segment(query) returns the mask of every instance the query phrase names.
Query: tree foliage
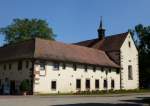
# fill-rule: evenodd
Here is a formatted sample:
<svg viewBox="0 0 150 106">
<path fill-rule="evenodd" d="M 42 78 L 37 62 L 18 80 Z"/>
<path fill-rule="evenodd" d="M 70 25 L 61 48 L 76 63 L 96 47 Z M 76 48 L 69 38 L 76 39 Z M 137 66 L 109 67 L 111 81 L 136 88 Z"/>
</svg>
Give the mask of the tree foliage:
<svg viewBox="0 0 150 106">
<path fill-rule="evenodd" d="M 37 19 L 30 19 L 24 18 L 26 19 L 14 19 L 12 23 L 9 25 L 3 28 L 0 28 L 0 34 L 1 32 L 4 36 L 5 34 L 5 40 L 7 44 L 10 44 L 26 40 L 35 38 L 36 37 L 47 39 L 49 39 L 54 40 L 55 36 L 53 33 L 52 28 L 49 27 L 47 22 L 45 20 Z"/>
<path fill-rule="evenodd" d="M 140 82 L 141 87 L 145 87 L 146 88 L 150 86 L 150 26 L 146 26 L 145 28 L 142 24 L 138 24 L 140 25 L 135 26 L 135 30 L 134 30 L 137 36 L 138 42 L 136 43 L 138 48 L 139 54 L 139 70 L 140 68 L 139 72 Z"/>
</svg>

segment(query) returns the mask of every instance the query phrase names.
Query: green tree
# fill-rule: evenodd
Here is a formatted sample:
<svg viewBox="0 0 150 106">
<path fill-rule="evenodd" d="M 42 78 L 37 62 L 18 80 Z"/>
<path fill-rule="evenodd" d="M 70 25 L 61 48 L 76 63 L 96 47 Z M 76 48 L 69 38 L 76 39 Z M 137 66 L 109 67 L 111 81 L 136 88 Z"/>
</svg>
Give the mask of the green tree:
<svg viewBox="0 0 150 106">
<path fill-rule="evenodd" d="M 20 85 L 20 91 L 28 91 L 28 93 L 31 89 L 30 81 L 27 79 L 25 80 L 23 80 Z"/>
<path fill-rule="evenodd" d="M 13 22 L 9 25 L 3 28 L 0 28 L 0 33 L 4 35 L 5 35 L 5 40 L 7 44 L 10 44 L 26 40 L 35 38 L 36 37 L 47 39 L 54 40 L 55 36 L 53 33 L 52 28 L 49 27 L 47 22 L 45 20 L 37 19 L 30 19 L 24 18 L 26 19 L 13 19 Z"/>
<path fill-rule="evenodd" d="M 150 86 L 150 26 L 146 26 L 145 28 L 142 24 L 138 24 L 140 25 L 135 26 L 135 31 L 134 29 L 137 39 L 137 43 L 136 43 L 138 48 L 139 54 L 139 73 L 140 81 L 140 85 L 143 89 L 143 87 L 146 88 Z"/>
</svg>

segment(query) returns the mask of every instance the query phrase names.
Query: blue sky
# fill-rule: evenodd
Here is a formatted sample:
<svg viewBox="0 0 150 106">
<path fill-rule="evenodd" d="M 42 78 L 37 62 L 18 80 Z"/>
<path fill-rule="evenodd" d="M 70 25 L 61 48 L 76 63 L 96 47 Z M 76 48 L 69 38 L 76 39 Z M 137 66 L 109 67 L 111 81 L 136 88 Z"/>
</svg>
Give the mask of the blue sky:
<svg viewBox="0 0 150 106">
<path fill-rule="evenodd" d="M 97 29 L 99 25 L 100 16 L 103 16 L 103 21 L 107 36 L 108 35 L 115 34 L 127 31 L 129 28 L 133 28 L 136 24 L 150 25 L 150 13 L 149 15 L 150 7 L 150 0 L 0 0 L 0 27 L 4 27 L 12 22 L 12 19 L 17 18 L 40 18 L 46 20 L 49 24 L 50 27 L 52 27 L 54 32 L 57 36 L 56 40 L 61 41 L 67 43 L 71 43 L 80 41 L 97 37 Z M 3 44 L 4 36 L 0 35 L 0 45 L 2 45 Z"/>
</svg>

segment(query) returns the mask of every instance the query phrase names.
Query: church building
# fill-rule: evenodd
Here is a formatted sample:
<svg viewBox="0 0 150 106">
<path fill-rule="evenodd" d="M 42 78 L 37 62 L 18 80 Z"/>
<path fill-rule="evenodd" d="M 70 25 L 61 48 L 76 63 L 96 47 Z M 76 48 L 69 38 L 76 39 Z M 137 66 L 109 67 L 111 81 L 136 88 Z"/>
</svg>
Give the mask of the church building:
<svg viewBox="0 0 150 106">
<path fill-rule="evenodd" d="M 61 93 L 74 93 L 80 91 L 114 90 L 127 89 L 125 90 L 132 89 L 138 89 L 139 85 L 138 55 L 138 52 L 135 45 L 133 40 L 131 34 L 127 32 L 110 36 L 105 36 L 105 30 L 102 26 L 102 20 L 98 29 L 98 38 L 93 39 L 79 42 L 74 44 L 67 44 L 55 41 L 48 40 L 37 38 L 14 44 L 4 46 L 0 48 L 0 90 L 2 94 L 7 89 L 9 94 L 20 93 L 20 86 L 23 80 L 28 80 L 30 83 L 30 91 L 33 94 Z M 7 85 L 7 87 L 3 86 Z"/>
</svg>

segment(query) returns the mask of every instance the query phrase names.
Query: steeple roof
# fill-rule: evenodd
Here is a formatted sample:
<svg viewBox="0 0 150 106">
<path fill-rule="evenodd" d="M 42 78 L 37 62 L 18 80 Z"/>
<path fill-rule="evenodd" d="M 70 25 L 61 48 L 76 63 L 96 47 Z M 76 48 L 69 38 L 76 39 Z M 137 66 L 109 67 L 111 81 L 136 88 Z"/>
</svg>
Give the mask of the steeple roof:
<svg viewBox="0 0 150 106">
<path fill-rule="evenodd" d="M 99 27 L 97 31 L 98 31 L 98 39 L 102 40 L 103 38 L 104 40 L 105 34 L 105 29 L 103 27 L 102 17 L 101 16 L 100 23 Z"/>
</svg>

